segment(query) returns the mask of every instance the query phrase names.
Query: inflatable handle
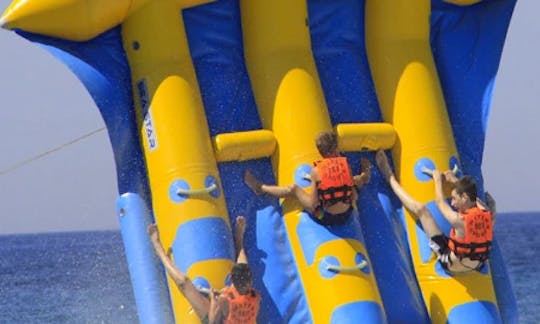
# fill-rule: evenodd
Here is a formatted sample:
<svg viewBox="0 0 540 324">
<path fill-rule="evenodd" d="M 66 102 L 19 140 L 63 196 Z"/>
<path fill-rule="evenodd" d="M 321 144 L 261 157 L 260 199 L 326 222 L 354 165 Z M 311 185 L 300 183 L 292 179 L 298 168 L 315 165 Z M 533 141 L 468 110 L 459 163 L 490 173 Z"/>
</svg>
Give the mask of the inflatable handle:
<svg viewBox="0 0 540 324">
<path fill-rule="evenodd" d="M 335 130 L 338 137 L 338 145 L 340 150 L 346 152 L 371 151 L 376 151 L 380 149 L 389 149 L 393 147 L 396 141 L 397 136 L 394 127 L 388 123 L 344 123 L 336 125 Z"/>
<path fill-rule="evenodd" d="M 423 167 L 422 170 L 423 173 L 428 175 L 431 176 L 433 175 L 433 170 L 430 169 L 426 167 Z M 456 165 L 455 164 L 453 170 L 452 168 L 452 172 L 455 176 L 459 170 L 458 166 Z"/>
<path fill-rule="evenodd" d="M 345 267 L 346 266 L 328 265 L 326 266 L 327 270 L 340 273 L 349 273 L 361 270 L 367 266 L 368 264 L 367 260 L 362 260 L 361 262 L 353 266 Z"/>
<path fill-rule="evenodd" d="M 210 186 L 200 189 L 184 189 L 180 188 L 176 190 L 177 195 L 196 195 L 209 194 L 214 191 L 218 188 L 216 183 L 212 183 Z"/>
<path fill-rule="evenodd" d="M 219 134 L 213 138 L 213 142 L 215 155 L 218 162 L 241 161 L 266 157 L 271 156 L 274 152 L 277 145 L 276 139 L 271 131 L 267 130 L 256 130 L 254 131 L 249 131 Z"/>
<path fill-rule="evenodd" d="M 211 289 L 204 287 L 196 287 L 196 288 L 201 294 L 205 295 L 210 296 L 211 292 Z"/>
</svg>

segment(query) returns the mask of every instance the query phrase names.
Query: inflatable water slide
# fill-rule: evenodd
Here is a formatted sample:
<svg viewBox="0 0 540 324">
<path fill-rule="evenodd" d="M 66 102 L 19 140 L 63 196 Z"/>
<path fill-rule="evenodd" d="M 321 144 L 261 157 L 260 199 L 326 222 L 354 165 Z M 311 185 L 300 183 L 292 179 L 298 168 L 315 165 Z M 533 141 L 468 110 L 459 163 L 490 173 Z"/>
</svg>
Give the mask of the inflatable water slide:
<svg viewBox="0 0 540 324">
<path fill-rule="evenodd" d="M 434 185 L 424 168 L 452 169 L 471 175 L 482 185 L 481 164 L 492 91 L 515 0 L 271 0 L 16 0 L 4 11 L 0 24 L 46 49 L 72 69 L 91 94 L 106 124 L 115 159 L 119 193 L 117 208 L 140 323 L 198 323 L 199 319 L 155 258 L 146 230 L 148 224 L 157 222 L 165 249 L 171 248 L 175 264 L 201 288 L 226 286 L 235 255 L 231 227 L 236 215 L 246 215 L 248 226 L 245 245 L 255 277 L 254 282 L 262 297 L 258 323 L 517 323 L 516 304 L 496 239 L 490 262 L 481 271 L 453 277 L 441 270 L 429 249 L 424 231 L 401 206 L 375 167 L 370 183 L 361 190 L 354 215 L 345 225 L 324 227 L 315 223 L 296 201 L 254 195 L 242 181 L 247 169 L 267 183 L 309 185 L 308 175 L 313 162 L 320 159 L 313 140 L 320 131 L 336 130 L 340 147 L 356 172 L 361 156 L 373 160 L 376 149 L 389 150 L 400 182 L 415 198 L 426 203 L 445 232 L 450 227 L 434 206 Z"/>
</svg>

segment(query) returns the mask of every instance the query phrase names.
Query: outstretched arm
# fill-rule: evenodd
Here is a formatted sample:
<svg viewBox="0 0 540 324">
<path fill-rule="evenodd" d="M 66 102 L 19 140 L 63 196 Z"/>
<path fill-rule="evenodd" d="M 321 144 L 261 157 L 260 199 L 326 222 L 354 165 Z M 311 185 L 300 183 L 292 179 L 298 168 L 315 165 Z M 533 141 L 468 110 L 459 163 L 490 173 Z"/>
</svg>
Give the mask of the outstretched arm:
<svg viewBox="0 0 540 324">
<path fill-rule="evenodd" d="M 448 204 L 445 199 L 444 194 L 442 180 L 442 175 L 439 170 L 435 169 L 432 174 L 435 185 L 435 193 L 436 203 L 438 208 L 451 225 L 455 227 L 460 225 L 460 221 L 458 213 L 453 210 Z"/>
<path fill-rule="evenodd" d="M 208 314 L 210 305 L 210 301 L 201 294 L 198 291 L 189 278 L 174 265 L 173 261 L 165 252 L 159 238 L 159 233 L 156 224 L 151 224 L 147 228 L 152 244 L 157 255 L 166 269 L 166 271 L 174 281 L 182 293 L 190 303 L 194 310 L 202 321 Z"/>
<path fill-rule="evenodd" d="M 353 177 L 355 185 L 356 186 L 359 191 L 364 185 L 369 183 L 371 178 L 371 163 L 368 159 L 364 158 L 361 158 L 361 172 L 360 174 Z"/>
<path fill-rule="evenodd" d="M 156 224 L 152 224 L 148 226 L 148 231 L 152 244 L 157 255 L 161 261 L 165 268 L 167 272 L 172 278 L 178 286 L 182 286 L 185 284 L 186 278 L 185 274 L 180 271 L 174 264 L 170 257 L 166 253 L 161 243 L 158 230 Z"/>
<path fill-rule="evenodd" d="M 228 315 L 228 310 L 229 306 L 228 301 L 225 297 L 219 295 L 219 291 L 213 290 L 212 289 L 210 299 L 210 307 L 208 321 L 209 324 L 214 324 L 221 323 L 225 320 Z"/>
</svg>

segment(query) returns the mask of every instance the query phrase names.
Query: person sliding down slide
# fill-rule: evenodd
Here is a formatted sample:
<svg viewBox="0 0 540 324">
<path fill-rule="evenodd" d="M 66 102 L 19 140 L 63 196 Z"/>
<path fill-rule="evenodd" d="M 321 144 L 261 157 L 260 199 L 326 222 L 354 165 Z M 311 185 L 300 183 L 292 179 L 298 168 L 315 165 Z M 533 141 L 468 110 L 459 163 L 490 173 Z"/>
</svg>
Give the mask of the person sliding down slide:
<svg viewBox="0 0 540 324">
<path fill-rule="evenodd" d="M 452 172 L 445 172 L 445 176 L 438 170 L 433 170 L 432 175 L 435 185 L 435 191 L 437 207 L 452 226 L 449 238 L 442 233 L 429 209 L 407 193 L 397 180 L 388 162 L 386 155 L 383 151 L 378 151 L 376 155 L 376 162 L 384 177 L 404 206 L 410 212 L 412 216 L 419 220 L 425 233 L 430 239 L 429 246 L 437 256 L 439 262 L 444 270 L 450 274 L 466 273 L 474 270 L 479 271 L 488 259 L 493 237 L 493 227 L 492 214 L 485 204 L 478 199 L 476 184 L 471 177 L 465 176 L 456 180 Z M 456 210 L 452 209 L 446 202 L 443 192 L 443 180 L 454 185 L 451 195 L 451 204 Z M 494 202 L 490 195 L 488 201 Z"/>
<path fill-rule="evenodd" d="M 332 132 L 321 132 L 316 139 L 316 146 L 323 159 L 314 163 L 310 176 L 311 182 L 311 190 L 309 194 L 296 184 L 285 186 L 268 185 L 261 182 L 250 172 L 246 171 L 244 178 L 245 183 L 258 195 L 265 193 L 278 198 L 296 198 L 309 213 L 312 218 L 318 223 L 325 225 L 343 224 L 347 221 L 354 208 L 354 204 L 357 199 L 359 190 L 370 181 L 371 171 L 371 163 L 366 159 L 361 160 L 362 173 L 353 177 L 347 159 L 341 155 L 338 149 L 337 136 Z"/>
<path fill-rule="evenodd" d="M 173 261 L 165 251 L 159 238 L 159 233 L 156 225 L 152 224 L 148 226 L 148 231 L 152 244 L 157 255 L 163 264 L 167 272 L 174 281 L 179 289 L 189 302 L 201 320 L 203 324 L 224 323 L 255 323 L 259 309 L 260 295 L 252 287 L 252 274 L 247 262 L 247 256 L 244 249 L 243 242 L 244 233 L 246 228 L 246 219 L 242 216 L 237 216 L 234 234 L 234 241 L 237 253 L 237 262 L 233 267 L 231 271 L 231 279 L 232 285 L 224 288 L 220 291 L 212 289 L 210 298 L 203 296 L 199 290 L 195 287 L 190 279 L 176 267 Z"/>
</svg>

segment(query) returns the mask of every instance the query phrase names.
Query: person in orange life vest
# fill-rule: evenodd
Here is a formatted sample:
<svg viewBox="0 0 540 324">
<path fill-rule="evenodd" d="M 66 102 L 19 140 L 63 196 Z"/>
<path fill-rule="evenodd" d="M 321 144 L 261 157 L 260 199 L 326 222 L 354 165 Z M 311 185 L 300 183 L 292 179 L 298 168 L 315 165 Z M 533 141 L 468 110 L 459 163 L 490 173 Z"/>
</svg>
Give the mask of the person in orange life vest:
<svg viewBox="0 0 540 324">
<path fill-rule="evenodd" d="M 252 275 L 248 265 L 245 263 L 237 263 L 231 272 L 231 279 L 232 285 L 224 288 L 220 291 L 212 289 L 210 300 L 210 304 L 209 323 L 225 323 L 229 324 L 244 323 L 249 324 L 256 323 L 257 316 L 259 309 L 260 296 L 252 287 Z"/>
<path fill-rule="evenodd" d="M 492 222 L 494 226 L 496 218 L 496 203 L 494 199 L 489 192 L 485 191 L 485 203 L 480 198 L 476 197 L 476 203 L 479 208 L 490 211 L 492 216 Z M 451 184 L 452 186 L 456 186 L 459 180 L 456 176 L 455 173 L 450 170 L 448 170 L 443 173 L 443 179 L 447 182 Z"/>
<path fill-rule="evenodd" d="M 394 192 L 411 214 L 419 220 L 425 233 L 430 239 L 429 246 L 437 256 L 438 260 L 445 271 L 451 274 L 463 273 L 475 270 L 479 271 L 489 257 L 493 232 L 492 214 L 487 205 L 477 198 L 476 184 L 472 178 L 467 175 L 457 180 L 451 171 L 446 171 L 443 176 L 439 170 L 434 170 L 432 175 L 435 185 L 436 204 L 444 217 L 448 220 L 452 227 L 449 238 L 442 233 L 429 209 L 409 195 L 399 183 L 394 174 L 383 151 L 379 151 L 376 155 L 376 162 L 384 177 Z M 444 197 L 443 188 L 443 180 L 454 185 L 451 195 L 451 203 L 452 207 L 448 205 Z M 493 197 L 489 196 L 490 204 L 494 203 Z"/>
<path fill-rule="evenodd" d="M 244 250 L 243 243 L 243 239 L 246 226 L 246 219 L 242 216 L 237 216 L 236 221 L 234 235 L 234 240 L 237 253 L 237 260 L 231 271 L 231 278 L 232 286 L 223 288 L 223 293 L 230 292 L 239 300 L 231 302 L 221 301 L 221 297 L 217 297 L 218 291 L 211 289 L 211 294 L 210 298 L 205 297 L 194 285 L 190 279 L 178 269 L 169 255 L 164 249 L 159 238 L 158 227 L 154 224 L 148 225 L 148 231 L 152 244 L 157 255 L 164 266 L 166 271 L 176 284 L 178 288 L 189 302 L 203 323 L 235 323 L 230 321 L 236 319 L 244 320 L 240 323 L 255 323 L 259 307 L 260 296 L 252 287 L 252 275 L 248 263 L 247 256 Z"/>
<path fill-rule="evenodd" d="M 259 180 L 249 171 L 245 171 L 244 182 L 257 194 L 267 194 L 279 198 L 296 198 L 309 213 L 316 222 L 325 225 L 341 224 L 345 222 L 353 211 L 353 206 L 357 199 L 359 190 L 370 181 L 371 171 L 371 164 L 368 159 L 361 158 L 361 174 L 353 176 L 346 158 L 342 156 L 338 150 L 338 143 L 336 134 L 332 132 L 321 132 L 316 139 L 316 146 L 323 159 L 314 163 L 310 176 L 311 182 L 311 189 L 309 194 L 296 184 L 281 186 L 265 184 Z"/>
</svg>

